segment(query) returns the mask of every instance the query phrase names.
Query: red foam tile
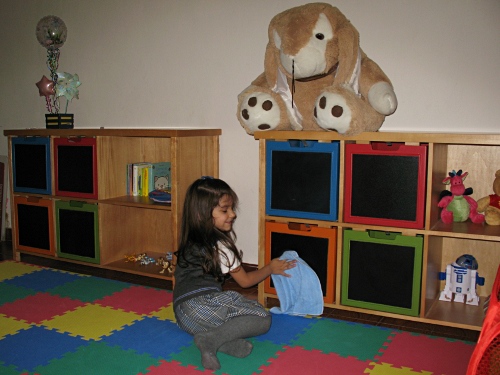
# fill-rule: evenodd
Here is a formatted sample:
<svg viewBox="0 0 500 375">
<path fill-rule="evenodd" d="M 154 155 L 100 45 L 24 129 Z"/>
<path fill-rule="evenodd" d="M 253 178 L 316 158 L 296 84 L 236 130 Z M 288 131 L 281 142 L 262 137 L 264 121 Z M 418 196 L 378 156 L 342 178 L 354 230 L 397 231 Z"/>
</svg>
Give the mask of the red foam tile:
<svg viewBox="0 0 500 375">
<path fill-rule="evenodd" d="M 150 288 L 139 286 L 134 286 L 113 294 L 95 302 L 97 304 L 123 310 L 129 312 L 134 312 L 140 314 L 149 314 L 162 308 L 167 306 L 172 302 L 173 296 L 170 291 Z"/>
<path fill-rule="evenodd" d="M 38 324 L 45 320 L 50 320 L 55 316 L 59 316 L 78 307 L 86 305 L 85 303 L 80 301 L 58 296 L 52 295 L 48 293 L 39 293 L 10 303 L 6 303 L 0 307 L 0 313 L 18 320 L 23 320 L 29 323 Z"/>
<path fill-rule="evenodd" d="M 179 362 L 175 361 L 168 362 L 161 359 L 159 366 L 150 367 L 148 370 L 147 375 L 163 375 L 167 374 L 184 375 L 200 375 L 204 373 L 209 374 L 213 374 L 213 371 L 209 370 L 201 370 L 194 366 L 182 366 Z M 145 375 L 141 373 L 140 375 Z"/>
<path fill-rule="evenodd" d="M 269 361 L 271 365 L 259 368 L 263 371 L 259 375 L 280 375 L 284 374 L 291 375 L 301 375 L 305 374 L 312 375 L 320 375 L 336 373 L 344 375 L 356 375 L 363 374 L 365 369 L 369 367 L 369 361 L 361 361 L 353 357 L 344 358 L 335 353 L 325 354 L 318 350 L 309 351 L 299 347 L 285 347 L 285 351 L 279 353 L 277 358 L 271 358 Z"/>
<path fill-rule="evenodd" d="M 393 338 L 386 348 L 379 357 L 379 362 L 390 363 L 395 367 L 407 367 L 412 368 L 414 372 L 427 371 L 436 374 L 452 374 L 457 375 L 466 373 L 468 363 L 474 349 L 475 345 L 465 343 L 461 341 L 451 341 L 447 339 L 414 334 L 407 332 L 399 332 Z"/>
</svg>

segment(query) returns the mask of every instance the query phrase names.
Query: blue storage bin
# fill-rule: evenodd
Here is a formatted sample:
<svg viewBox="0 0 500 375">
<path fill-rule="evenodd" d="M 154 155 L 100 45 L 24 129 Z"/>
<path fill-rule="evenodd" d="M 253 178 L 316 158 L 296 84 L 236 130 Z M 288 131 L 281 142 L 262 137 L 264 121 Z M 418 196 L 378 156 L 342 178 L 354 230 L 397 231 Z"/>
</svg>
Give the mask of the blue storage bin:
<svg viewBox="0 0 500 375">
<path fill-rule="evenodd" d="M 339 142 L 324 143 L 316 141 L 304 141 L 293 140 L 285 142 L 266 141 L 266 214 L 270 215 L 317 220 L 338 221 L 338 206 Z"/>
<path fill-rule="evenodd" d="M 16 137 L 12 139 L 12 155 L 13 177 L 13 192 L 20 192 L 51 195 L 51 173 L 50 150 L 50 137 Z"/>
</svg>

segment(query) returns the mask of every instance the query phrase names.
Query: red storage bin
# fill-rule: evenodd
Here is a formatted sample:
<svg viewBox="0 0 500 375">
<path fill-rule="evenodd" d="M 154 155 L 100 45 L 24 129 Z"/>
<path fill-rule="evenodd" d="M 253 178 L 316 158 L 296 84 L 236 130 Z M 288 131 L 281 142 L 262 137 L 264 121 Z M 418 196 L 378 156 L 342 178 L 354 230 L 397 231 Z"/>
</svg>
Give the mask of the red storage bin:
<svg viewBox="0 0 500 375">
<path fill-rule="evenodd" d="M 373 142 L 369 144 L 347 144 L 345 148 L 345 201 L 344 222 L 421 229 L 424 225 L 425 200 L 427 161 L 427 145 L 414 146 L 397 143 Z"/>
<path fill-rule="evenodd" d="M 88 199 L 98 199 L 97 156 L 96 138 L 74 137 L 69 138 L 55 138 L 53 142 L 54 146 L 55 194 L 59 196 L 72 197 Z"/>
</svg>

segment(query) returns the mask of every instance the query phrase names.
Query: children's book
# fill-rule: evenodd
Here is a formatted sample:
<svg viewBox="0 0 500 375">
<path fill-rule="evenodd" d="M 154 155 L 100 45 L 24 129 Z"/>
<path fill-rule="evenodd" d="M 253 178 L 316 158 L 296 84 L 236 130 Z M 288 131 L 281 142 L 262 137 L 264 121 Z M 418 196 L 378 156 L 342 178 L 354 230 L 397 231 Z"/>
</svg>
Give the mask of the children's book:
<svg viewBox="0 0 500 375">
<path fill-rule="evenodd" d="M 145 196 L 147 197 L 150 191 L 154 190 L 154 187 L 152 175 L 152 167 L 153 169 L 152 163 L 148 163 L 148 164 L 143 166 L 142 169 L 142 173 L 141 186 L 139 187 L 141 196 Z"/>
<path fill-rule="evenodd" d="M 133 167 L 133 177 L 132 179 L 133 183 L 132 188 L 132 195 L 135 196 L 140 196 L 142 193 L 142 169 L 150 163 L 145 162 L 141 162 L 139 163 L 134 163 L 132 169 Z"/>
<path fill-rule="evenodd" d="M 170 191 L 171 187 L 171 162 L 160 162 L 158 163 L 152 163 L 152 179 L 150 179 L 153 185 L 150 191 L 155 190 L 166 191 Z"/>
<path fill-rule="evenodd" d="M 165 162 L 152 163 L 146 162 L 139 162 L 137 163 L 131 163 L 127 165 L 127 183 L 126 187 L 128 195 L 137 196 L 148 196 L 150 192 L 155 190 L 167 192 L 170 192 L 171 186 L 171 162 Z"/>
<path fill-rule="evenodd" d="M 128 163 L 126 167 L 126 174 L 127 178 L 126 185 L 126 195 L 132 195 L 133 185 L 133 165 L 132 163 Z"/>
</svg>

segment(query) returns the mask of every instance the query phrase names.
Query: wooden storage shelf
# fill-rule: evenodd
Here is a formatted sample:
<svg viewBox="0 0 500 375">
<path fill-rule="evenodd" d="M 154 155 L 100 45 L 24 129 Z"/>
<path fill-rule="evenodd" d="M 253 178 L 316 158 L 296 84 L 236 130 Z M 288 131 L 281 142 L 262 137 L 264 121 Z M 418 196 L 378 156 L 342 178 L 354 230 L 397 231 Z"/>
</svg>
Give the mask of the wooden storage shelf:
<svg viewBox="0 0 500 375">
<path fill-rule="evenodd" d="M 142 265 L 138 262 L 126 262 L 126 255 L 145 253 L 156 259 L 176 250 L 179 237 L 183 202 L 186 190 L 193 181 L 203 175 L 219 176 L 219 143 L 220 129 L 190 129 L 186 128 L 156 129 L 97 129 L 27 129 L 5 130 L 3 134 L 9 138 L 9 178 L 13 182 L 13 153 L 12 140 L 21 137 L 49 137 L 51 144 L 50 150 L 51 172 L 51 191 L 47 194 L 16 192 L 12 185 L 10 191 L 11 202 L 16 196 L 41 198 L 50 200 L 53 207 L 57 201 L 75 201 L 97 205 L 98 209 L 99 247 L 99 260 L 97 264 L 86 263 L 85 261 L 61 258 L 56 255 L 52 256 L 59 260 L 158 278 L 172 279 L 173 275 L 167 272 L 161 273 L 162 268 L 154 264 Z M 62 137 L 73 138 L 88 137 L 95 138 L 97 154 L 97 199 L 84 199 L 77 197 L 55 195 L 54 140 Z M 157 203 L 146 197 L 126 196 L 126 167 L 129 162 L 171 162 L 171 193 L 172 199 L 170 204 Z M 22 253 L 46 257 L 45 255 L 13 247 L 14 258 L 19 260 Z M 12 209 L 12 225 L 13 237 L 17 236 L 15 209 Z"/>
<path fill-rule="evenodd" d="M 152 200 L 147 197 L 141 196 L 122 196 L 120 197 L 110 198 L 102 201 L 102 203 L 113 205 L 117 205 L 135 207 L 139 207 L 151 209 L 164 210 L 171 210 L 171 204 L 161 203 L 156 202 Z"/>
<path fill-rule="evenodd" d="M 441 182 L 447 176 L 449 171 L 461 169 L 470 173 L 464 183 L 466 187 L 471 187 L 475 190 L 472 196 L 475 200 L 493 193 L 492 186 L 496 170 L 500 169 L 497 158 L 500 153 L 500 134 L 480 134 L 402 133 L 384 132 L 364 133 L 354 136 L 344 137 L 332 132 L 317 132 L 271 131 L 267 132 L 256 132 L 254 136 L 259 142 L 259 181 L 259 266 L 264 266 L 266 247 L 263 239 L 266 222 L 299 223 L 337 229 L 337 258 L 334 302 L 324 305 L 332 308 L 369 313 L 376 315 L 480 331 L 484 317 L 483 304 L 486 297 L 490 294 L 500 260 L 500 226 L 490 226 L 486 224 L 473 224 L 470 220 L 461 223 L 445 224 L 440 220 L 440 209 L 437 205 L 440 192 L 448 188 Z M 390 143 L 399 142 L 409 145 L 425 145 L 427 149 L 424 217 L 424 227 L 415 229 L 396 226 L 380 226 L 376 224 L 369 225 L 358 223 L 344 222 L 345 194 L 345 144 L 356 143 L 365 143 L 382 142 Z M 419 315 L 410 316 L 343 305 L 341 299 L 343 240 L 344 231 L 349 229 L 362 231 L 375 230 L 384 232 L 401 233 L 406 236 L 422 236 L 424 240 Z M 340 143 L 339 172 L 338 221 L 326 221 L 282 216 L 266 215 L 266 143 L 268 141 L 302 140 Z M 446 283 L 438 278 L 439 272 L 445 272 L 447 265 L 454 262 L 459 255 L 472 254 L 477 260 L 479 265 L 478 274 L 486 279 L 483 286 L 477 285 L 476 290 L 481 299 L 478 307 L 454 302 L 439 301 L 439 296 Z M 263 287 L 259 286 L 259 302 L 266 304 L 268 298 L 278 298 L 273 294 L 265 292 Z"/>
<path fill-rule="evenodd" d="M 115 261 L 102 265 L 107 269 L 128 273 L 151 277 L 155 278 L 159 278 L 172 279 L 174 275 L 166 270 L 161 274 L 162 267 L 158 265 L 154 264 L 141 265 L 139 262 L 128 262 L 123 259 Z M 161 257 L 166 255 L 162 253 L 151 253 L 151 252 L 147 255 L 156 259 Z"/>
</svg>

